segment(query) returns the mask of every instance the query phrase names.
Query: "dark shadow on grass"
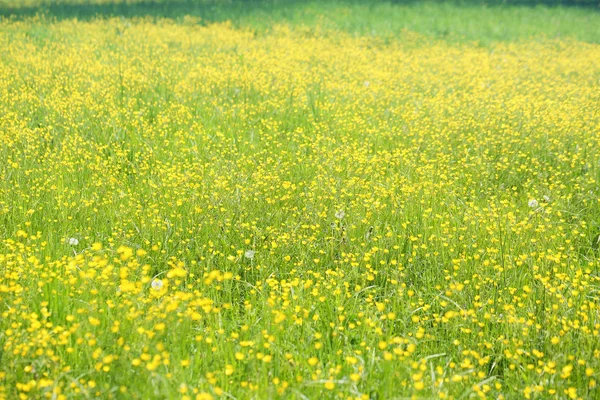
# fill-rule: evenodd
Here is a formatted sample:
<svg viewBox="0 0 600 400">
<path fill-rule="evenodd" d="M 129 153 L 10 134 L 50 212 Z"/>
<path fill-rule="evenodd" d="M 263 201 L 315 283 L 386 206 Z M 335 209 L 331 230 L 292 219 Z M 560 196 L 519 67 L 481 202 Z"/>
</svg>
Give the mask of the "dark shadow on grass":
<svg viewBox="0 0 600 400">
<path fill-rule="evenodd" d="M 87 20 L 96 18 L 119 17 L 130 18 L 135 17 L 168 18 L 178 19 L 188 16 L 200 17 L 206 22 L 215 22 L 234 19 L 240 16 L 263 13 L 274 13 L 282 17 L 294 12 L 296 6 L 310 1 L 304 0 L 145 0 L 130 2 L 122 0 L 115 0 L 111 2 L 96 3 L 92 0 L 64 0 L 43 4 L 44 0 L 40 0 L 40 6 L 7 7 L 0 5 L 0 17 L 19 19 L 39 15 L 43 15 L 60 20 L 76 18 L 82 20 Z M 451 0 L 446 2 L 466 6 L 569 6 L 580 7 L 596 11 L 600 9 L 600 0 Z M 341 4 L 345 3 L 352 4 L 360 3 L 373 5 L 377 3 L 408 4 L 421 2 L 418 0 L 338 0 L 333 3 Z M 433 2 L 445 2 L 443 1 L 429 0 Z"/>
<path fill-rule="evenodd" d="M 557 7 L 575 7 L 596 10 L 600 10 L 600 0 L 448 0 L 447 2 L 464 6 L 511 6 L 534 7 L 538 6 Z M 392 0 L 392 3 L 403 3 L 403 0 Z M 444 0 L 438 1 L 443 3 Z"/>
<path fill-rule="evenodd" d="M 127 3 L 123 1 L 104 2 L 100 4 L 92 2 L 66 2 L 43 4 L 36 6 L 10 7 L 0 8 L 0 16 L 16 18 L 22 18 L 41 15 L 58 19 L 72 19 L 87 20 L 96 18 L 119 17 L 130 18 L 134 17 L 169 18 L 177 19 L 186 16 L 193 16 L 200 17 L 209 21 L 217 21 L 254 12 L 268 9 L 267 3 L 272 2 L 255 0 L 223 2 L 206 0 L 172 0 L 160 1 L 144 0 Z"/>
</svg>

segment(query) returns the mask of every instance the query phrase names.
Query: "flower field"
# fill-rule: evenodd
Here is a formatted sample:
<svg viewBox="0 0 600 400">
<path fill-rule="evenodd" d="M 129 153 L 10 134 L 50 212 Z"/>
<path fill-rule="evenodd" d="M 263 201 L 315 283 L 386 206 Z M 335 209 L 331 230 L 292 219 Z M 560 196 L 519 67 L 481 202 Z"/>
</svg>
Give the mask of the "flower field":
<svg viewBox="0 0 600 400">
<path fill-rule="evenodd" d="M 341 3 L 331 7 L 308 2 L 291 18 L 284 15 L 258 25 L 239 16 L 212 22 L 197 16 L 174 18 L 104 16 L 84 19 L 40 15 L 0 19 L 0 399 L 177 399 L 320 398 L 358 399 L 421 398 L 591 399 L 600 397 L 600 70 L 599 13 L 543 8 L 560 20 L 562 12 L 573 12 L 565 36 L 523 20 L 515 37 L 499 37 L 492 28 L 445 35 L 416 27 L 387 30 L 386 10 Z M 359 22 L 364 17 L 366 26 L 343 26 L 345 18 Z"/>
</svg>

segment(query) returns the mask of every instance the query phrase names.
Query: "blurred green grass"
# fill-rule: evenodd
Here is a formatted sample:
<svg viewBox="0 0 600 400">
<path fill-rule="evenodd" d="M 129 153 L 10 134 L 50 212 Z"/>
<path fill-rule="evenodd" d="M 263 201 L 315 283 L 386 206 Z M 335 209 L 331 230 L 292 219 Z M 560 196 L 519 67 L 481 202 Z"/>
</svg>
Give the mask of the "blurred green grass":
<svg viewBox="0 0 600 400">
<path fill-rule="evenodd" d="M 255 1 L 225 0 L 123 0 L 0 0 L 0 18 L 25 18 L 38 15 L 50 20 L 75 18 L 84 20 L 117 16 L 127 18 L 171 18 L 180 22 L 190 16 L 199 18 L 198 23 L 206 24 L 214 22 L 230 21 L 236 26 L 263 32 L 278 23 L 336 31 L 341 30 L 361 35 L 396 36 L 404 30 L 409 30 L 437 39 L 478 42 L 482 44 L 498 41 L 527 40 L 535 37 L 552 38 L 568 38 L 593 43 L 600 43 L 600 14 L 597 0 L 574 0 L 565 5 L 559 5 L 553 0 L 540 3 L 517 0 L 484 2 L 480 1 L 425 2 L 347 1 L 301 1 L 279 0 Z"/>
</svg>

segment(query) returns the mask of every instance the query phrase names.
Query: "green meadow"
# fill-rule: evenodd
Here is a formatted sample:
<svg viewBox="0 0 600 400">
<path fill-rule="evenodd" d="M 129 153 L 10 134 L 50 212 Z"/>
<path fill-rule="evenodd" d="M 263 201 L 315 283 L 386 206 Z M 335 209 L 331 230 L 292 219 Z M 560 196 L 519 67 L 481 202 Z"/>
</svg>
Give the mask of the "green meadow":
<svg viewBox="0 0 600 400">
<path fill-rule="evenodd" d="M 599 398 L 600 356 L 600 12 L 595 1 L 554 4 L 496 2 L 220 1 L 67 1 L 51 2 L 0 0 L 0 399 L 392 399 L 396 398 L 587 399 Z"/>
</svg>

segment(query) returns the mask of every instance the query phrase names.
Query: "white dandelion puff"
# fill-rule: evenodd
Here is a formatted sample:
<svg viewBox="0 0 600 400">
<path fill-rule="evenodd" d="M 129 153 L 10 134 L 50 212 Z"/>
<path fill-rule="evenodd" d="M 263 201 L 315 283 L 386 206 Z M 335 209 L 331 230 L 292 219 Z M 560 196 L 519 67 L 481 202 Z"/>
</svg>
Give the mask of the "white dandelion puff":
<svg viewBox="0 0 600 400">
<path fill-rule="evenodd" d="M 252 260 L 253 259 L 255 255 L 255 251 L 253 250 L 247 250 L 244 254 L 245 258 Z"/>
<path fill-rule="evenodd" d="M 336 212 L 335 215 L 336 218 L 341 220 L 342 219 L 344 218 L 345 214 L 346 213 L 342 210 L 340 210 Z"/>
<path fill-rule="evenodd" d="M 539 205 L 538 201 L 534 199 L 530 199 L 532 200 L 529 200 L 528 205 L 530 208 L 537 208 Z"/>
<path fill-rule="evenodd" d="M 153 289 L 158 291 L 162 289 L 164 285 L 162 280 L 158 279 L 153 279 L 151 283 L 152 290 Z"/>
<path fill-rule="evenodd" d="M 76 238 L 73 237 L 68 239 L 68 244 L 73 246 L 77 246 L 79 244 L 79 240 Z"/>
</svg>

